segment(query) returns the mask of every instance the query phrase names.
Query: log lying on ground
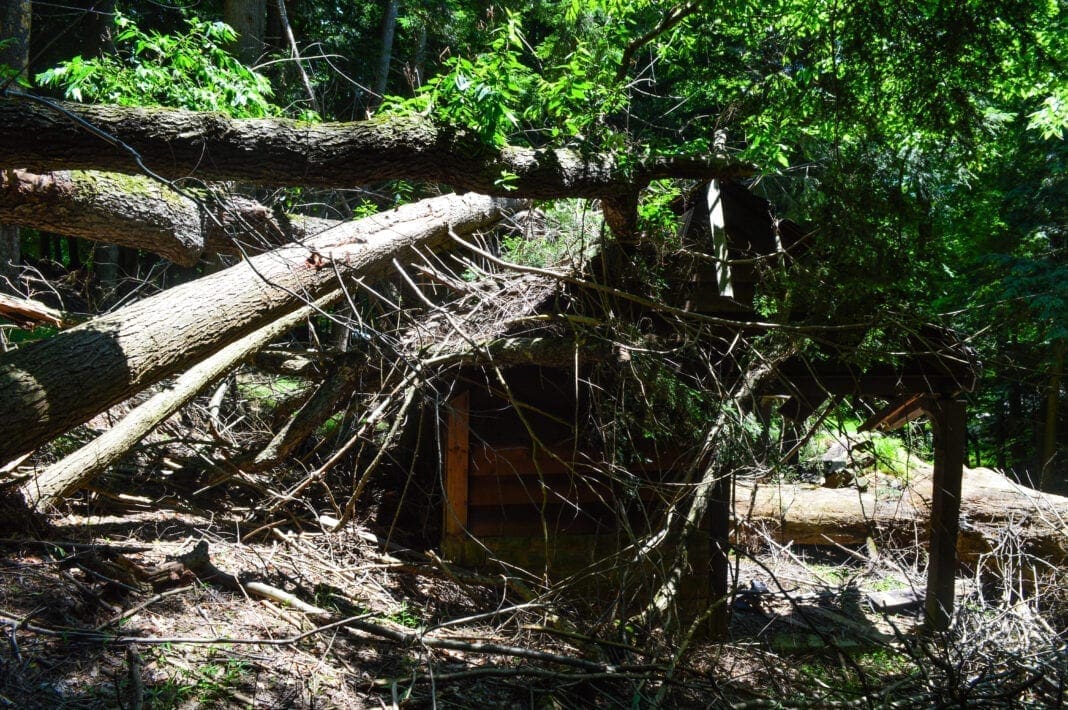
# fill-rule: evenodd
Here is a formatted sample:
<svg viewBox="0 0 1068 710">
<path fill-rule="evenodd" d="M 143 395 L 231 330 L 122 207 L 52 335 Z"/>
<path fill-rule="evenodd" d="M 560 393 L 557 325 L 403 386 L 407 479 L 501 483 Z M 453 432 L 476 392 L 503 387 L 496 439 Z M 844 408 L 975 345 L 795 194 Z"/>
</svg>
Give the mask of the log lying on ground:
<svg viewBox="0 0 1068 710">
<path fill-rule="evenodd" d="M 232 343 L 186 371 L 168 387 L 131 411 L 116 425 L 86 445 L 49 467 L 24 486 L 22 495 L 31 509 L 46 510 L 55 503 L 84 486 L 123 456 L 128 450 L 207 386 L 247 358 L 252 353 L 295 327 L 303 320 L 342 297 L 342 292 L 338 290 L 318 300 L 314 305 L 300 308 Z"/>
<path fill-rule="evenodd" d="M 904 491 L 882 488 L 860 493 L 854 488 L 831 489 L 794 485 L 760 484 L 755 491 L 750 484 L 739 484 L 736 493 L 735 513 L 740 526 L 735 535 L 744 540 L 757 532 L 767 532 L 776 541 L 818 545 L 862 545 L 873 533 L 876 540 L 890 538 L 900 542 L 925 541 L 929 533 L 929 506 L 931 483 L 929 474 L 918 476 Z M 958 553 L 962 562 L 971 565 L 1008 537 L 1013 538 L 1021 551 L 1032 554 L 1054 565 L 1068 565 L 1068 498 L 1039 492 L 1019 485 L 991 469 L 965 469 L 961 505 L 961 531 L 958 543 Z"/>
<path fill-rule="evenodd" d="M 239 242 L 247 252 L 258 253 L 266 249 L 305 239 L 340 224 L 329 220 L 279 217 L 265 206 L 249 198 L 238 195 L 213 195 L 200 190 L 185 191 L 198 199 L 191 199 L 147 177 L 81 171 L 38 174 L 20 170 L 9 170 L 0 174 L 0 222 L 149 251 L 184 266 L 193 266 L 204 253 L 240 254 Z"/>
<path fill-rule="evenodd" d="M 451 195 L 426 200 L 346 224 L 300 245 L 287 246 L 245 261 L 224 271 L 175 287 L 45 340 L 0 356 L 0 461 L 6 461 L 34 448 L 148 386 L 185 369 L 245 335 L 338 287 L 338 277 L 373 279 L 391 267 L 394 259 L 406 260 L 415 248 L 433 249 L 449 241 L 449 232 L 466 233 L 492 225 L 516 202 L 469 194 L 461 196 Z"/>
</svg>

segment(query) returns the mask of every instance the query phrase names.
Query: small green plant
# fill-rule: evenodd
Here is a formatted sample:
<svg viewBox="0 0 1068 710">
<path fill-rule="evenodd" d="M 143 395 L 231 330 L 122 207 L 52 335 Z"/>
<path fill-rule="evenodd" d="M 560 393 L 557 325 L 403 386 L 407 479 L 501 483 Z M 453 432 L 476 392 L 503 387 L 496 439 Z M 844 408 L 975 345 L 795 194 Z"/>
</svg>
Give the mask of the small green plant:
<svg viewBox="0 0 1068 710">
<path fill-rule="evenodd" d="M 388 620 L 406 628 L 417 629 L 423 625 L 421 620 L 407 602 L 402 602 L 398 609 L 386 617 Z"/>
<path fill-rule="evenodd" d="M 889 576 L 885 576 L 873 582 L 869 587 L 874 591 L 893 591 L 907 588 L 907 584 L 899 579 Z"/>
<path fill-rule="evenodd" d="M 174 669 L 173 675 L 159 682 L 145 685 L 147 707 L 160 708 L 183 707 L 191 703 L 197 706 L 212 706 L 231 698 L 232 690 L 242 685 L 252 669 L 247 661 L 231 658 L 209 661 L 197 667 L 189 667 L 184 662 L 180 665 L 170 660 L 164 652 L 158 658 Z M 119 684 L 120 697 L 125 689 L 125 680 Z"/>
<path fill-rule="evenodd" d="M 249 399 L 262 400 L 270 406 L 274 406 L 286 395 L 307 387 L 307 383 L 301 379 L 286 377 L 276 377 L 238 383 L 238 389 L 243 396 Z"/>
<path fill-rule="evenodd" d="M 231 55 L 225 47 L 236 39 L 235 31 L 224 23 L 208 21 L 193 17 L 186 20 L 186 32 L 174 35 L 142 31 L 131 19 L 119 13 L 115 16 L 117 54 L 88 59 L 76 56 L 36 76 L 39 85 L 62 88 L 66 97 L 81 102 L 108 103 L 131 106 L 158 106 L 222 112 L 234 117 L 262 117 L 280 114 L 280 109 L 270 102 L 272 91 L 267 78 L 249 69 Z"/>
</svg>

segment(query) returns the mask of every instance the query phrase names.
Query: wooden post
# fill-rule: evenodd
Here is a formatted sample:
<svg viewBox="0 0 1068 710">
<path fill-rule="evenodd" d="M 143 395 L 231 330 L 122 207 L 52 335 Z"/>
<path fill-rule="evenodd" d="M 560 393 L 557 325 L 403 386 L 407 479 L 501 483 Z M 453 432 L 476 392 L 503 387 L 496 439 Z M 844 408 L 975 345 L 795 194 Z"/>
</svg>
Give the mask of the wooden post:
<svg viewBox="0 0 1068 710">
<path fill-rule="evenodd" d="M 444 509 L 444 536 L 447 542 L 455 542 L 461 539 L 467 527 L 468 519 L 468 502 L 469 444 L 469 392 L 464 391 L 451 399 L 448 403 L 448 410 L 446 432 L 446 454 L 444 490 L 445 494 Z"/>
<path fill-rule="evenodd" d="M 944 630 L 948 628 L 954 605 L 955 581 L 958 561 L 956 548 L 959 528 L 959 515 L 966 432 L 965 404 L 949 396 L 930 400 L 930 411 L 934 432 L 935 454 L 931 511 L 931 527 L 928 574 L 925 607 L 927 624 L 933 630 Z"/>
</svg>

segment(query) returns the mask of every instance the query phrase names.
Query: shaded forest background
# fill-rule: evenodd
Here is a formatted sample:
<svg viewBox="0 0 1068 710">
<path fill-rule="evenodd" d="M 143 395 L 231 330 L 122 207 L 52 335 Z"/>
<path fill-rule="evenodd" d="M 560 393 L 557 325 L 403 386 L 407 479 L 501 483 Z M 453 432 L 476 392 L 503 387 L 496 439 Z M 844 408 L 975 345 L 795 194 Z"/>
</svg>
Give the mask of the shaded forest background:
<svg viewBox="0 0 1068 710">
<path fill-rule="evenodd" d="M 21 537 L 4 538 L 0 622 L 12 631 L 0 661 L 0 696 L 111 704 L 128 697 L 165 707 L 192 698 L 314 706 L 325 687 L 336 705 L 447 697 L 459 705 L 523 702 L 582 706 L 588 698 L 632 706 L 719 702 L 949 705 L 1064 702 L 1065 500 L 1019 487 L 990 470 L 966 472 L 957 611 L 945 635 L 900 615 L 922 587 L 931 486 L 931 425 L 914 421 L 893 435 L 856 435 L 882 400 L 766 397 L 761 389 L 783 364 L 904 365 L 953 328 L 983 367 L 967 398 L 967 466 L 995 468 L 1042 491 L 1068 491 L 1068 180 L 1068 8 L 1062 0 L 935 2 L 557 0 L 550 2 L 191 0 L 159 2 L 19 0 L 0 9 L 0 152 L 11 157 L 1 176 L 0 296 L 28 297 L 59 310 L 55 324 L 0 322 L 0 493 L 19 492 L 32 510 L 0 518 Z M 459 567 L 442 541 L 445 439 L 461 390 L 481 400 L 485 451 L 520 430 L 531 453 L 562 442 L 585 456 L 586 494 L 610 512 L 622 546 L 560 583 L 545 566 L 498 564 L 493 575 Z M 740 297 L 732 320 L 679 309 L 679 286 L 724 257 L 683 230 L 683 208 L 708 178 L 735 178 L 767 202 L 801 250 L 740 258 L 756 285 L 752 311 Z M 704 645 L 675 605 L 680 570 L 709 565 L 705 541 L 730 534 L 731 590 L 713 590 L 731 612 L 730 643 Z M 683 451 L 686 484 L 643 476 L 662 453 Z M 860 605 L 861 590 L 906 593 L 899 610 Z M 705 511 L 734 482 L 735 525 Z M 127 426 L 133 433 L 101 459 L 102 441 Z M 371 160 L 337 137 L 359 135 Z M 608 587 L 609 609 L 586 592 Z M 139 142 L 143 163 L 116 136 Z M 649 531 L 629 522 L 650 509 Z M 205 642 L 203 620 L 221 635 Z"/>
<path fill-rule="evenodd" d="M 411 112 L 472 129 L 489 145 L 569 145 L 595 152 L 689 154 L 710 150 L 716 142 L 764 170 L 754 189 L 785 215 L 819 228 L 812 266 L 762 294 L 762 310 L 770 315 L 804 302 L 822 323 L 872 322 L 872 348 L 889 349 L 899 324 L 941 321 L 967 333 L 983 364 L 982 383 L 970 397 L 969 464 L 995 466 L 1033 483 L 1058 489 L 1065 481 L 1066 418 L 1061 407 L 1068 320 L 1068 267 L 1066 259 L 1064 8 L 1054 3 L 978 3 L 921 10 L 902 4 L 862 4 L 845 13 L 833 2 L 682 4 L 667 11 L 656 4 L 603 1 L 535 4 L 430 2 L 296 3 L 287 8 L 292 44 L 276 2 L 123 3 L 107 2 L 33 3 L 27 67 L 13 61 L 45 94 L 91 101 L 222 110 L 233 115 L 277 115 L 340 121 Z M 18 264 L 28 264 L 47 280 L 65 279 L 82 300 L 62 304 L 69 311 L 100 312 L 144 289 L 161 288 L 194 275 L 151 254 L 23 228 L 19 236 L 18 263 L 6 266 L 8 291 L 27 292 Z M 319 217 L 346 219 L 427 195 L 426 185 L 395 181 L 351 190 L 258 192 L 260 200 Z M 650 240 L 670 240 L 672 227 L 664 206 L 680 188 L 655 182 L 641 200 L 642 228 Z M 209 45 L 231 52 L 258 74 L 222 62 L 213 70 Z M 152 49 L 150 38 L 185 34 L 192 44 Z M 213 34 L 208 20 L 229 20 L 239 36 Z M 191 74 L 189 85 L 168 80 L 167 71 Z M 159 59 L 165 68 L 155 75 L 143 69 Z M 118 72 L 122 63 L 142 74 Z"/>
</svg>

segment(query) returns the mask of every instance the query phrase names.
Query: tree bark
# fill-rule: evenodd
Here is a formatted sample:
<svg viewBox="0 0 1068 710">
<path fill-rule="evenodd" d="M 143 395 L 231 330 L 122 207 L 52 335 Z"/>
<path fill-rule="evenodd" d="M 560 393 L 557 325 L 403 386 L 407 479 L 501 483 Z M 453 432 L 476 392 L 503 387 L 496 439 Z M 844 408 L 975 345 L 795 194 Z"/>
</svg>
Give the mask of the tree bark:
<svg viewBox="0 0 1068 710">
<path fill-rule="evenodd" d="M 0 8 L 0 36 L 5 42 L 0 48 L 0 65 L 5 65 L 22 77 L 26 76 L 29 63 L 29 48 L 31 33 L 31 0 L 7 0 Z M 17 226 L 7 223 L 0 223 L 0 278 L 16 276 L 21 258 L 21 247 L 19 230 Z M 14 82 L 15 76 L 0 77 L 6 89 L 8 82 Z"/>
<path fill-rule="evenodd" d="M 280 119 L 230 119 L 219 114 L 53 102 L 57 106 L 136 150 L 146 165 L 159 174 L 172 179 L 194 176 L 209 181 L 236 181 L 263 185 L 343 188 L 390 179 L 424 180 L 491 195 L 541 199 L 572 197 L 628 199 L 651 179 L 671 177 L 699 179 L 741 177 L 753 174 L 756 167 L 721 156 L 662 156 L 623 162 L 608 154 L 585 155 L 565 149 L 489 148 L 468 133 L 414 117 L 394 117 L 347 123 L 310 124 Z M 128 151 L 101 137 L 87 134 L 85 127 L 59 111 L 23 96 L 0 100 L 0 165 L 40 172 L 77 169 L 140 173 L 142 168 Z"/>
<path fill-rule="evenodd" d="M 80 171 L 37 174 L 19 170 L 9 170 L 0 175 L 0 221 L 8 223 L 152 252 L 183 266 L 193 266 L 205 253 L 259 253 L 267 248 L 302 240 L 338 225 L 335 221 L 303 217 L 280 217 L 265 206 L 249 198 L 237 195 L 219 196 L 196 190 L 197 202 L 146 177 Z"/>
<path fill-rule="evenodd" d="M 1043 434 L 1040 463 L 1041 467 L 1040 490 L 1048 490 L 1056 467 L 1059 450 L 1058 441 L 1058 433 L 1061 383 L 1066 355 L 1068 351 L 1068 338 L 1058 338 L 1051 343 L 1052 363 L 1047 384 L 1045 422 Z"/>
<path fill-rule="evenodd" d="M 449 241 L 449 232 L 465 233 L 494 224 L 512 204 L 477 195 L 449 195 L 408 205 L 341 226 L 300 245 L 290 245 L 245 261 L 224 271 L 179 286 L 0 357 L 0 461 L 6 461 L 32 449 L 146 387 L 184 369 L 230 343 L 337 287 L 337 276 L 373 278 L 391 268 L 394 259 L 404 260 L 415 247 L 433 249 Z"/>
<path fill-rule="evenodd" d="M 238 36 L 235 56 L 243 63 L 250 66 L 256 63 L 263 52 L 266 23 L 266 0 L 224 0 L 223 7 L 223 20 L 237 32 Z"/>
<path fill-rule="evenodd" d="M 758 543 L 764 534 L 779 542 L 803 545 L 863 545 L 874 531 L 879 538 L 906 544 L 928 541 L 930 533 L 931 471 L 917 476 L 903 491 L 881 488 L 860 493 L 853 487 L 834 489 L 784 484 L 737 484 L 735 510 L 735 536 L 737 541 Z M 1068 564 L 1068 532 L 1061 521 L 1068 517 L 1068 498 L 1044 493 L 1016 484 L 1005 476 L 989 469 L 965 469 L 960 506 L 962 524 L 957 546 L 959 560 L 965 565 L 974 565 L 1010 534 L 1022 550 L 1060 566 Z"/>
<path fill-rule="evenodd" d="M 134 409 L 116 425 L 89 443 L 46 469 L 23 487 L 23 497 L 31 509 L 45 510 L 84 486 L 118 460 L 134 445 L 211 383 L 239 364 L 252 353 L 299 324 L 304 319 L 315 314 L 317 309 L 327 307 L 343 294 L 336 290 L 310 306 L 300 308 L 232 343 L 183 373 L 173 384 Z"/>
<path fill-rule="evenodd" d="M 380 101 L 385 94 L 388 82 L 396 24 L 399 7 L 399 0 L 387 0 L 385 14 L 383 21 L 380 52 L 375 85 L 376 101 Z"/>
</svg>

